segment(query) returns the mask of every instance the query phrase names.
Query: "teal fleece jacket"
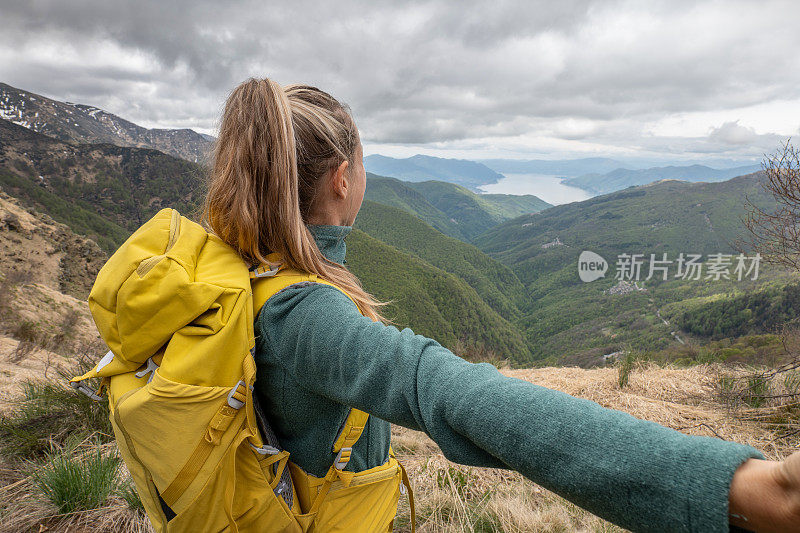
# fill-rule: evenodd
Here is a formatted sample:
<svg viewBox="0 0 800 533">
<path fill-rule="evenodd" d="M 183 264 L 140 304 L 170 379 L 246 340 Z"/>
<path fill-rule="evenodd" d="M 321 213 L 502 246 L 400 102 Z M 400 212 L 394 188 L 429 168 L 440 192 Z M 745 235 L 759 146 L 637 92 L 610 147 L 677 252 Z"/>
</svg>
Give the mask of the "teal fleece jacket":
<svg viewBox="0 0 800 533">
<path fill-rule="evenodd" d="M 296 464 L 315 476 L 324 476 L 335 458 L 330 449 L 351 405 L 372 415 L 369 424 L 355 447 L 347 470 L 360 471 L 386 462 L 390 438 L 389 423 L 425 432 L 438 444 L 447 459 L 466 465 L 512 469 L 595 514 L 634 531 L 728 532 L 728 490 L 735 470 L 748 458 L 764 458 L 752 447 L 709 437 L 690 436 L 600 405 L 518 379 L 503 376 L 491 364 L 466 362 L 430 338 L 374 322 L 360 314 L 349 298 L 335 288 L 323 284 L 305 283 L 288 287 L 270 298 L 256 319 L 256 391 L 282 445 Z M 346 250 L 345 239 L 351 228 L 342 226 L 310 226 L 319 248 L 331 260 L 343 264 Z"/>
</svg>

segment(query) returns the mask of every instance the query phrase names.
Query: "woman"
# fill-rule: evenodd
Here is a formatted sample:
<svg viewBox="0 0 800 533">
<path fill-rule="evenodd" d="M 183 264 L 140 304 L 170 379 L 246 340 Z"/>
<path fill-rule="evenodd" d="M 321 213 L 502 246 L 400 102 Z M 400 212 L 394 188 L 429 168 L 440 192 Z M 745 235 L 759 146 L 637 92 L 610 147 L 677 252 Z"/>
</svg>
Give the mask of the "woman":
<svg viewBox="0 0 800 533">
<path fill-rule="evenodd" d="M 345 267 L 345 239 L 354 222 L 364 195 L 366 178 L 357 128 L 346 107 L 315 87 L 296 85 L 284 87 L 268 79 L 247 79 L 229 96 L 222 120 L 204 216 L 214 232 L 254 265 L 265 263 L 272 252 L 291 268 L 312 273 L 344 290 L 320 283 L 298 283 L 282 290 L 267 300 L 256 320 L 257 393 L 279 439 L 299 467 L 316 477 L 324 477 L 334 459 L 326 443 L 333 441 L 351 406 L 371 414 L 346 470 L 363 471 L 387 462 L 391 423 L 423 431 L 439 445 L 447 458 L 462 464 L 513 469 L 596 514 L 630 529 L 658 531 L 727 531 L 730 524 L 761 531 L 800 531 L 800 452 L 783 462 L 767 461 L 752 447 L 710 438 L 689 436 L 580 399 L 502 375 L 491 365 L 467 363 L 431 339 L 382 324 L 378 303 Z"/>
</svg>

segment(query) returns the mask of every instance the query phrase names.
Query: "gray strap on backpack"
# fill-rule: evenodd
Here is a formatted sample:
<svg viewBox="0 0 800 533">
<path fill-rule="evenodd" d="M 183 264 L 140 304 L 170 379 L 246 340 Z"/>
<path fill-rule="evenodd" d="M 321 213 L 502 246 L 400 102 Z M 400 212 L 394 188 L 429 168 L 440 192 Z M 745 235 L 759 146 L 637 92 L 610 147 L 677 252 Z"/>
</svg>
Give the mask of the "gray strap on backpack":
<svg viewBox="0 0 800 533">
<path fill-rule="evenodd" d="M 261 434 L 262 440 L 267 447 L 280 451 L 282 450 L 279 444 L 277 437 L 271 428 L 255 394 L 253 396 L 253 402 L 256 421 Z M 292 508 L 293 500 L 293 485 L 290 472 L 287 465 L 281 474 L 281 478 L 274 490 L 275 494 L 283 498 L 288 507 Z M 273 473 L 277 473 L 278 464 L 272 465 Z"/>
</svg>

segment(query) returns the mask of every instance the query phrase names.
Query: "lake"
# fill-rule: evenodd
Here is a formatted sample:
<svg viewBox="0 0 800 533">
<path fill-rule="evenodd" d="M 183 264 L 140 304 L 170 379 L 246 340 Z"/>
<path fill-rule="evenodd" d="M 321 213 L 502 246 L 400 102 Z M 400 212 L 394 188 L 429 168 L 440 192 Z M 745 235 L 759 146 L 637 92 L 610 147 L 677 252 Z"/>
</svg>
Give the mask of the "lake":
<svg viewBox="0 0 800 533">
<path fill-rule="evenodd" d="M 589 199 L 592 195 L 581 189 L 561 184 L 563 177 L 553 175 L 531 174 L 514 174 L 508 173 L 505 178 L 493 184 L 489 184 L 478 187 L 481 192 L 519 195 L 532 194 L 553 205 L 557 205 Z"/>
</svg>

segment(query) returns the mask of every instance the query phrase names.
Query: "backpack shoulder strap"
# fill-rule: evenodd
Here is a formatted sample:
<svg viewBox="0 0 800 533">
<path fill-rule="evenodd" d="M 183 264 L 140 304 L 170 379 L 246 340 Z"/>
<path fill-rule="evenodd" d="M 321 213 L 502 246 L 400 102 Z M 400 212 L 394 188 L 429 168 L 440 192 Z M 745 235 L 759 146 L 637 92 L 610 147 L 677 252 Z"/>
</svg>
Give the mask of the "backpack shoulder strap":
<svg viewBox="0 0 800 533">
<path fill-rule="evenodd" d="M 262 265 L 250 271 L 251 283 L 253 295 L 253 316 L 258 317 L 259 312 L 268 299 L 282 290 L 294 284 L 305 282 L 311 282 L 329 285 L 337 289 L 349 298 L 362 315 L 363 312 L 355 301 L 348 293 L 332 283 L 320 278 L 315 274 L 304 272 L 294 269 L 278 266 L 270 268 Z"/>
<path fill-rule="evenodd" d="M 341 479 L 345 486 L 349 485 L 355 473 L 348 471 L 344 471 L 351 457 L 353 447 L 365 429 L 369 416 L 366 412 L 351 408 L 345 421 L 334 442 L 332 452 L 336 454 L 333 464 L 330 468 L 309 512 L 313 513 L 318 510 L 330 487 L 336 479 Z M 349 294 L 331 282 L 321 279 L 317 275 L 285 267 L 277 264 L 259 266 L 251 271 L 251 278 L 253 294 L 254 317 L 258 315 L 261 308 L 271 296 L 292 285 L 304 282 L 312 282 L 330 285 L 345 294 L 361 312 L 357 304 Z M 280 258 L 272 255 L 267 257 L 268 260 L 276 260 Z"/>
</svg>

